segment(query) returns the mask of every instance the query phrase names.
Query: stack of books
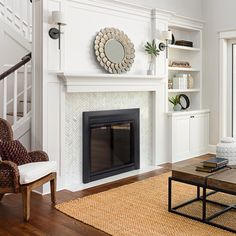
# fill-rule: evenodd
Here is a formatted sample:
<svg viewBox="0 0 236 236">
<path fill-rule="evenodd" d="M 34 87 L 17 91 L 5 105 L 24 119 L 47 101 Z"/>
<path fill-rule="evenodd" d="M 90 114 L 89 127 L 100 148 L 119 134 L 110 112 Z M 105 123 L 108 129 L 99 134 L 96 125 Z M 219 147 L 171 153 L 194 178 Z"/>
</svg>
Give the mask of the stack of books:
<svg viewBox="0 0 236 236">
<path fill-rule="evenodd" d="M 173 81 L 173 89 L 187 89 L 188 87 L 188 74 L 176 74 L 175 76 L 174 74 Z"/>
<path fill-rule="evenodd" d="M 228 159 L 223 158 L 219 158 L 216 157 L 212 158 L 208 160 L 201 163 L 202 164 L 196 167 L 196 171 L 200 171 L 210 173 L 214 172 L 220 169 L 225 167 L 228 163 Z"/>
<path fill-rule="evenodd" d="M 185 40 L 178 40 L 174 43 L 177 45 L 182 46 L 193 47 L 193 42 Z"/>
</svg>

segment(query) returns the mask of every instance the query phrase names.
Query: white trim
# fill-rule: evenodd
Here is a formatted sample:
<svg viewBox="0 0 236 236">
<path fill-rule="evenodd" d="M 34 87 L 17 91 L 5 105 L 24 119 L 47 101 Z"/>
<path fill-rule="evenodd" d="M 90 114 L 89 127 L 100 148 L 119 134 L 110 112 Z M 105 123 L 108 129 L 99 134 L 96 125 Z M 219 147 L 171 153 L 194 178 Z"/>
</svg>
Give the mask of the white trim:
<svg viewBox="0 0 236 236">
<path fill-rule="evenodd" d="M 32 50 L 32 104 L 32 112 L 31 135 L 31 143 L 32 149 L 42 149 L 43 118 L 42 113 L 42 94 L 43 86 L 42 82 L 43 78 L 43 39 L 43 12 L 44 1 L 38 0 L 34 0 L 36 1 L 32 1 L 32 6 L 33 12 L 32 23 L 33 27 L 32 42 L 33 47 Z"/>
<path fill-rule="evenodd" d="M 72 73 L 58 73 L 58 77 L 63 80 L 64 84 L 66 88 L 66 92 L 70 93 L 73 92 L 103 92 L 110 91 L 108 92 L 115 91 L 152 91 L 156 90 L 155 86 L 157 86 L 163 78 L 161 77 L 141 75 L 128 75 L 104 74 L 84 75 Z"/>
<path fill-rule="evenodd" d="M 3 29 L 6 34 L 13 40 L 24 48 L 25 50 L 30 51 L 31 51 L 31 44 L 19 33 L 13 29 L 0 18 L 0 28 Z"/>
<path fill-rule="evenodd" d="M 120 13 L 124 13 L 130 15 L 142 17 L 150 19 L 151 13 L 151 8 L 146 7 L 134 4 L 131 4 L 123 1 L 113 0 L 85 0 L 87 1 L 81 0 L 67 0 L 67 2 L 75 3 L 76 4 L 80 4 L 84 6 L 94 7 L 107 10 L 116 12 Z"/>
<path fill-rule="evenodd" d="M 236 30 L 231 30 L 229 31 L 219 32 L 219 39 L 224 39 L 224 40 L 228 39 L 232 39 L 236 37 Z"/>
<path fill-rule="evenodd" d="M 31 123 L 31 112 L 29 113 L 23 118 L 19 121 L 12 127 L 14 131 L 14 139 L 20 139 L 29 129 L 30 131 Z"/>
<path fill-rule="evenodd" d="M 220 51 L 219 60 L 219 110 L 219 139 L 222 137 L 227 136 L 227 81 L 228 77 L 227 56 L 227 48 L 228 40 L 236 38 L 236 30 L 230 30 L 232 31 L 220 32 L 219 35 L 219 53 Z"/>
<path fill-rule="evenodd" d="M 210 145 L 209 143 L 208 148 L 208 153 L 212 154 L 216 154 L 216 145 Z"/>
<path fill-rule="evenodd" d="M 153 134 L 153 165 L 159 165 L 162 159 L 161 156 L 163 154 L 162 141 L 160 137 L 160 133 L 162 129 L 161 117 L 164 110 L 165 104 L 161 105 L 160 100 L 161 102 L 164 95 L 164 89 L 165 81 L 161 78 L 153 76 L 139 75 L 140 76 L 132 75 L 111 75 L 107 74 L 97 75 L 84 75 L 72 73 L 59 73 L 58 75 L 59 79 L 63 79 L 65 90 L 61 89 L 61 132 L 61 161 L 63 161 L 65 140 L 64 139 L 65 134 L 64 127 L 65 111 L 64 107 L 65 93 L 95 92 L 111 92 L 149 91 L 153 92 L 153 114 L 155 122 Z M 59 163 L 61 167 L 64 163 Z"/>
<path fill-rule="evenodd" d="M 181 111 L 177 112 L 173 111 L 171 112 L 167 112 L 167 115 L 170 116 L 176 116 L 174 117 L 178 116 L 182 116 L 191 115 L 201 114 L 210 113 L 210 110 L 208 109 L 203 109 L 201 110 L 194 110 L 190 111 L 192 110 L 185 111 Z"/>
</svg>

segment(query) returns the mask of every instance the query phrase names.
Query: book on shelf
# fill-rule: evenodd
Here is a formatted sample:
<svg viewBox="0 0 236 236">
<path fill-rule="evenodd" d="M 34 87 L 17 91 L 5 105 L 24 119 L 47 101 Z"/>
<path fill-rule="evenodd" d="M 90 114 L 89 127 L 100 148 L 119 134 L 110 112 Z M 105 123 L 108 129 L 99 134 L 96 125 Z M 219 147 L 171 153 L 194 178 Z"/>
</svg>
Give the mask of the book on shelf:
<svg viewBox="0 0 236 236">
<path fill-rule="evenodd" d="M 228 164 L 228 159 L 215 157 L 213 158 L 212 158 L 208 160 L 203 162 L 203 166 L 208 167 L 214 167 L 212 168 L 216 167 L 219 167 L 224 166 Z"/>
<path fill-rule="evenodd" d="M 221 166 L 213 167 L 207 167 L 202 164 L 203 165 L 200 165 L 196 167 L 196 171 L 206 172 L 207 173 L 211 173 L 223 168 L 226 167 L 226 164 Z"/>
</svg>

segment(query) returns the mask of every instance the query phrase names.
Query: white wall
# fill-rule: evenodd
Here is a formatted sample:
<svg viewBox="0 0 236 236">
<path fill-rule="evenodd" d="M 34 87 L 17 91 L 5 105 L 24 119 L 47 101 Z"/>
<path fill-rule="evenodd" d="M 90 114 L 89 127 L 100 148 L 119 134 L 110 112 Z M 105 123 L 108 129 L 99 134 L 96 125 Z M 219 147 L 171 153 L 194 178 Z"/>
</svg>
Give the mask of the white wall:
<svg viewBox="0 0 236 236">
<path fill-rule="evenodd" d="M 219 137 L 219 98 L 220 100 L 219 93 L 219 49 L 218 32 L 236 29 L 235 11 L 236 7 L 236 0 L 204 0 L 203 3 L 203 15 L 206 22 L 204 36 L 204 46 L 205 50 L 204 59 L 204 82 L 203 86 L 204 90 L 204 106 L 210 109 L 211 112 L 210 117 L 210 144 L 217 144 Z"/>
<path fill-rule="evenodd" d="M 19 42 L 15 37 L 16 37 L 20 38 L 21 36 L 17 34 L 19 33 L 14 33 L 14 30 L 9 26 L 0 20 L 0 55 L 1 53 L 0 60 L 0 69 L 3 65 L 8 64 L 15 64 L 24 56 L 28 53 L 28 50 L 24 47 Z"/>
<path fill-rule="evenodd" d="M 5 0 L 4 2 L 8 8 L 16 13 L 16 15 L 22 17 L 25 22 L 28 22 L 28 17 L 27 12 L 29 9 L 27 8 L 30 1 L 31 0 Z M 31 14 L 30 17 L 31 19 Z"/>
<path fill-rule="evenodd" d="M 182 15 L 188 17 L 199 19 L 202 19 L 202 3 L 207 0 L 130 0 L 127 2 L 131 3 L 145 6 L 153 8 L 157 8 L 165 10 L 172 11 L 178 14 L 178 15 Z"/>
</svg>

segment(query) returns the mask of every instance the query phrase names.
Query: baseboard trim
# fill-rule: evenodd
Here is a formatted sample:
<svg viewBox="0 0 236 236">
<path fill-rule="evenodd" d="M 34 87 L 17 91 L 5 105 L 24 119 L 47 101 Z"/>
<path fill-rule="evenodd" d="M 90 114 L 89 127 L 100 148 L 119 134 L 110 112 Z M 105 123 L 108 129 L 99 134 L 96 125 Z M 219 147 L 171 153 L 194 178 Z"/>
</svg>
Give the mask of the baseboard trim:
<svg viewBox="0 0 236 236">
<path fill-rule="evenodd" d="M 208 145 L 208 153 L 212 154 L 216 154 L 216 145 Z"/>
</svg>

